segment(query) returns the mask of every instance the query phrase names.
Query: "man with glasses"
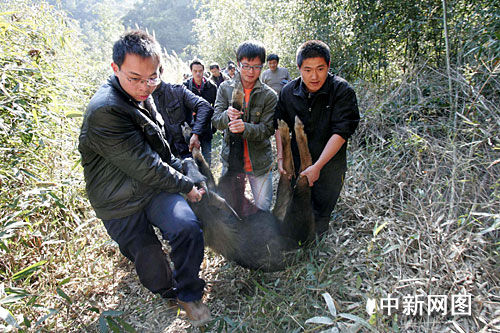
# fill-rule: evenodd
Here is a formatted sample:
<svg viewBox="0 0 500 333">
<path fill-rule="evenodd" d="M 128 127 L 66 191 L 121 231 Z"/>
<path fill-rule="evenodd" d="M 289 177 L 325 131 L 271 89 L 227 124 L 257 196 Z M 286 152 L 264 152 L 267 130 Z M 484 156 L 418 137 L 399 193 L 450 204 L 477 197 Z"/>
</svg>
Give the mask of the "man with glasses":
<svg viewBox="0 0 500 333">
<path fill-rule="evenodd" d="M 86 110 L 79 139 L 79 150 L 81 154 L 87 193 L 98 218 L 102 219 L 108 234 L 118 243 L 121 253 L 133 262 L 141 283 L 152 292 L 167 298 L 177 298 L 195 326 L 210 320 L 210 311 L 201 301 L 205 282 L 198 277 L 204 251 L 203 236 L 200 223 L 186 201 L 179 193 L 184 193 L 188 200 L 194 202 L 200 201 L 204 192 L 196 187 L 191 180 L 181 173 L 181 161 L 172 155 L 165 137 L 162 117 L 156 110 L 151 95 L 161 81 L 161 48 L 152 36 L 142 31 L 132 31 L 123 35 L 113 46 L 113 61 L 111 65 L 114 73 L 92 98 Z M 176 270 L 172 273 L 169 262 L 152 226 L 157 226 L 171 247 L 170 257 Z"/>
<path fill-rule="evenodd" d="M 223 193 L 225 197 L 238 213 L 245 215 L 242 206 L 246 179 L 248 177 L 256 207 L 262 210 L 270 210 L 272 198 L 272 166 L 273 160 L 270 137 L 274 133 L 273 122 L 274 109 L 277 102 L 277 95 L 271 88 L 261 82 L 259 78 L 265 59 L 265 49 L 263 45 L 257 42 L 247 41 L 240 44 L 237 49 L 237 62 L 239 71 L 232 80 L 223 82 L 218 90 L 212 123 L 219 130 L 224 131 L 224 137 L 221 157 L 223 164 L 222 174 L 219 184 L 230 184 L 232 188 L 231 193 Z M 235 91 L 241 93 L 241 110 L 233 108 Z"/>
</svg>

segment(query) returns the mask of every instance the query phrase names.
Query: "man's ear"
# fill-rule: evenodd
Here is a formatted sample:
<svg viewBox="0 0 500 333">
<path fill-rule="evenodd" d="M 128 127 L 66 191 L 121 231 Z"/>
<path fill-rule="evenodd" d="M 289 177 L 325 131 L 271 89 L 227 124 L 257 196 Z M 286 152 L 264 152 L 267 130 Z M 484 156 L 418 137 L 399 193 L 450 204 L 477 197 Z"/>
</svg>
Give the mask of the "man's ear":
<svg viewBox="0 0 500 333">
<path fill-rule="evenodd" d="M 112 68 L 115 74 L 119 71 L 119 67 L 116 63 L 112 62 L 111 65 Z"/>
</svg>

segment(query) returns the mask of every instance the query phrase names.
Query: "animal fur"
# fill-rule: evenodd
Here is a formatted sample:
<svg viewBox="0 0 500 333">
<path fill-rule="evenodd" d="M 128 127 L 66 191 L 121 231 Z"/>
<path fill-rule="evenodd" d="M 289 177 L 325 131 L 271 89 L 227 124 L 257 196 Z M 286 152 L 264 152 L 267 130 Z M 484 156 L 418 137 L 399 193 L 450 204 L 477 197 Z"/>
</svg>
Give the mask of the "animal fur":
<svg viewBox="0 0 500 333">
<path fill-rule="evenodd" d="M 281 176 L 278 188 L 278 195 L 273 213 L 259 210 L 255 208 L 254 212 L 239 216 L 230 205 L 209 186 L 207 195 L 204 195 L 201 201 L 197 203 L 190 203 L 191 207 L 202 223 L 204 234 L 205 244 L 229 260 L 249 269 L 268 271 L 283 270 L 291 261 L 291 253 L 301 245 L 314 238 L 314 217 L 311 204 L 311 190 L 305 177 L 299 177 L 292 188 L 293 180 Z M 311 164 L 311 158 L 307 144 L 307 138 L 304 132 L 302 123 L 296 117 L 295 122 L 295 131 L 300 152 L 303 170 Z M 288 126 L 281 120 L 279 128 L 284 150 L 284 167 L 288 174 L 294 175 L 290 143 L 290 136 Z M 201 172 L 208 179 L 213 178 L 207 165 L 198 149 L 193 149 L 193 157 Z M 219 181 L 217 192 L 221 193 L 221 185 L 227 187 Z"/>
</svg>

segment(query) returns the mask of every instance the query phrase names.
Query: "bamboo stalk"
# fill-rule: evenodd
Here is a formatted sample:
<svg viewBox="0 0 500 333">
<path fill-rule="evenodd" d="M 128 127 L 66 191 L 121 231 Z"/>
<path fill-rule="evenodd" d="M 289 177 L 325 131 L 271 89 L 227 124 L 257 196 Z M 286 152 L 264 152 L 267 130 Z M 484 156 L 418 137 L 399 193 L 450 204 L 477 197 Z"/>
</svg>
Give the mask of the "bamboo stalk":
<svg viewBox="0 0 500 333">
<path fill-rule="evenodd" d="M 453 149 L 452 155 L 453 159 L 452 168 L 450 197 L 449 201 L 448 220 L 449 221 L 454 218 L 455 194 L 455 182 L 457 155 L 455 140 L 456 140 L 457 121 L 456 110 L 455 111 L 452 95 L 453 91 L 451 73 L 450 58 L 449 41 L 447 25 L 447 7 L 446 0 L 442 0 L 443 12 L 443 23 L 445 43 L 446 53 L 446 60 L 448 81 L 449 95 L 450 114 L 450 118 L 453 117 L 453 130 L 451 142 Z M 448 224 L 447 227 L 449 229 L 450 224 Z"/>
</svg>

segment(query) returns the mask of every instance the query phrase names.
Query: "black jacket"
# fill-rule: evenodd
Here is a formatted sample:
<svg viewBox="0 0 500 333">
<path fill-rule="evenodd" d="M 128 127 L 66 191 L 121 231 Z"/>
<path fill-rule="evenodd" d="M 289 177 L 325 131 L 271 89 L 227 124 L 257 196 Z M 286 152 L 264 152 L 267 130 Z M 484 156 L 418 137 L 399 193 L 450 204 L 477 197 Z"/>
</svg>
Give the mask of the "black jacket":
<svg viewBox="0 0 500 333">
<path fill-rule="evenodd" d="M 182 134 L 181 126 L 185 121 L 191 126 L 192 132 L 199 135 L 200 139 L 205 138 L 211 138 L 211 118 L 213 114 L 213 109 L 206 100 L 197 96 L 182 85 L 172 84 L 162 82 L 152 94 L 155 104 L 165 123 L 165 128 L 166 136 L 171 148 L 172 152 L 175 156 L 183 158 L 191 156 L 188 144 Z M 196 121 L 193 115 L 196 114 Z"/>
<path fill-rule="evenodd" d="M 202 85 L 199 90 L 193 82 L 193 78 L 188 78 L 184 83 L 188 90 L 192 91 L 195 94 L 201 97 L 207 101 L 211 106 L 214 106 L 216 98 L 217 92 L 218 87 L 209 80 L 203 79 Z M 211 140 L 214 132 L 215 133 L 216 129 L 210 124 L 210 134 L 202 137 L 207 140 Z M 195 115 L 196 120 L 197 115 Z"/>
<path fill-rule="evenodd" d="M 156 111 L 151 96 L 144 104 L 144 109 L 122 89 L 114 74 L 95 94 L 88 105 L 82 124 L 78 147 L 81 154 L 88 197 L 98 217 L 105 220 L 125 217 L 135 213 L 145 206 L 155 194 L 161 191 L 173 193 L 188 193 L 193 187 L 191 180 L 180 173 L 181 161 L 172 155 L 165 137 L 162 117 Z"/>
<path fill-rule="evenodd" d="M 304 129 L 308 139 L 308 144 L 313 162 L 317 161 L 328 141 L 333 134 L 337 134 L 344 138 L 346 142 L 332 159 L 322 169 L 321 173 L 335 170 L 343 173 L 346 169 L 346 151 L 347 141 L 357 128 L 360 119 L 356 96 L 351 86 L 342 78 L 329 74 L 323 86 L 316 93 L 308 93 L 300 77 L 290 82 L 281 90 L 276 111 L 275 118 L 284 120 L 288 125 L 290 129 L 294 128 L 295 114 L 299 117 L 304 124 Z M 297 173 L 299 169 L 300 160 L 294 132 L 292 129 L 292 151 Z"/>
<path fill-rule="evenodd" d="M 188 90 L 192 91 L 195 94 L 202 97 L 212 106 L 214 105 L 216 99 L 217 91 L 217 86 L 213 84 L 210 80 L 203 79 L 200 89 L 197 88 L 193 81 L 193 78 L 188 78 L 184 83 Z"/>
</svg>

